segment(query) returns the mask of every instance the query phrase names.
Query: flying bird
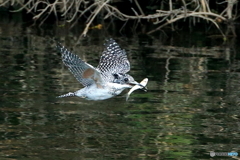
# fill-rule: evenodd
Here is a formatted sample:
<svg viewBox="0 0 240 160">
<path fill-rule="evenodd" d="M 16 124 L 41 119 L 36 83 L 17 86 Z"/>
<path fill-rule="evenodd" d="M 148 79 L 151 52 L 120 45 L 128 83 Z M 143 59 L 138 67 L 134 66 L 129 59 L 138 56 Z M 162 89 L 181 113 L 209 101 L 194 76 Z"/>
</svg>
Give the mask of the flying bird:
<svg viewBox="0 0 240 160">
<path fill-rule="evenodd" d="M 71 52 L 62 45 L 57 43 L 57 48 L 60 52 L 62 56 L 62 60 L 63 62 L 74 76 L 85 88 L 59 96 L 57 97 L 59 98 L 72 96 L 76 96 L 90 100 L 103 100 L 108 99 L 120 94 L 124 89 L 131 88 L 136 85 L 141 86 L 141 89 L 146 90 L 145 86 L 142 85 L 134 80 L 134 78 L 126 73 L 130 71 L 130 63 L 127 58 L 127 55 L 124 49 L 121 49 L 114 39 L 108 39 L 105 44 L 105 48 L 100 59 L 99 65 L 96 68 L 82 60 L 75 54 Z"/>
</svg>

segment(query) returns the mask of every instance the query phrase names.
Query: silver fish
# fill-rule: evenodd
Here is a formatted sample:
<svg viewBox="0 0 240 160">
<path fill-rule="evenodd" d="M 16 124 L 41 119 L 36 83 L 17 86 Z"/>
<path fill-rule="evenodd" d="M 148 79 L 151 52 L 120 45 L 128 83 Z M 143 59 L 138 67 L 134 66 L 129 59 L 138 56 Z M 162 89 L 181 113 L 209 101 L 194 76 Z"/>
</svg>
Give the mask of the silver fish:
<svg viewBox="0 0 240 160">
<path fill-rule="evenodd" d="M 146 86 L 148 82 L 148 78 L 143 79 L 140 83 L 142 86 L 138 85 L 133 86 L 127 94 L 126 98 L 126 102 L 127 101 L 131 93 L 136 90 L 145 88 L 145 91 L 147 91 L 145 86 Z"/>
</svg>

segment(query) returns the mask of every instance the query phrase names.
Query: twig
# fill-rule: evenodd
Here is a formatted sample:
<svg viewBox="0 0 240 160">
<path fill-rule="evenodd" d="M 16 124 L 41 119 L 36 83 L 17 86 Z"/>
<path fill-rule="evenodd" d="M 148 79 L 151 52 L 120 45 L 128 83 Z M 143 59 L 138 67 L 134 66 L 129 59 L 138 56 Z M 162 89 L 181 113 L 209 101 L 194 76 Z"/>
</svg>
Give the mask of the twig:
<svg viewBox="0 0 240 160">
<path fill-rule="evenodd" d="M 156 13 L 148 15 L 145 15 L 142 9 L 137 0 L 133 0 L 139 11 L 137 11 L 132 8 L 134 15 L 128 15 L 123 13 L 113 5 L 109 4 L 110 0 L 96 0 L 89 6 L 89 0 L 56 0 L 52 3 L 49 2 L 49 0 L 32 0 L 24 1 L 27 3 L 21 3 L 21 1 L 11 0 L 6 0 L 0 4 L 0 6 L 15 5 L 19 5 L 20 8 L 10 12 L 17 12 L 26 9 L 28 13 L 36 14 L 33 17 L 34 20 L 41 19 L 41 24 L 48 18 L 50 14 L 54 14 L 57 20 L 58 17 L 57 14 L 61 11 L 61 16 L 66 18 L 68 23 L 72 23 L 72 26 L 76 24 L 79 18 L 83 17 L 87 12 L 91 12 L 86 22 L 87 22 L 86 26 L 81 36 L 86 36 L 88 31 L 89 27 L 100 11 L 103 11 L 103 15 L 104 19 L 109 18 L 116 18 L 123 21 L 134 20 L 138 19 L 137 23 L 144 19 L 151 20 L 149 19 L 154 19 L 158 20 L 152 23 L 155 24 L 166 22 L 159 26 L 154 30 L 148 32 L 148 34 L 152 33 L 156 31 L 169 24 L 171 24 L 173 30 L 173 23 L 181 19 L 186 18 L 193 17 L 193 23 L 195 23 L 195 18 L 199 19 L 203 19 L 211 22 L 220 30 L 219 26 L 215 21 L 217 18 L 225 21 L 228 19 L 236 19 L 238 16 L 236 11 L 234 16 L 233 13 L 233 7 L 238 4 L 238 0 L 230 0 L 222 2 L 224 3 L 228 3 L 228 5 L 224 11 L 220 14 L 212 13 L 209 7 L 209 0 L 181 0 L 182 7 L 174 9 L 173 6 L 175 1 L 169 0 L 167 5 L 168 5 L 169 10 L 164 10 L 160 8 L 166 8 L 163 2 L 161 3 L 162 5 L 158 8 L 162 10 L 156 10 Z M 227 19 L 222 16 L 227 13 Z M 39 9 L 40 5 L 45 7 Z M 82 5 L 84 7 L 82 10 Z M 195 6 L 195 8 L 191 7 Z"/>
<path fill-rule="evenodd" d="M 179 16 L 174 19 L 168 21 L 164 24 L 153 30 L 147 33 L 148 34 L 150 34 L 156 31 L 161 29 L 162 28 L 167 25 L 177 21 L 183 18 L 193 16 L 201 18 L 207 20 L 211 21 L 219 30 L 220 32 L 223 36 L 224 37 L 226 37 L 220 29 L 218 25 L 213 19 L 206 17 L 202 16 L 202 14 L 199 14 L 199 15 L 195 13 L 191 13 L 193 14 L 189 14 L 186 16 L 182 16 L 184 15 Z"/>
<path fill-rule="evenodd" d="M 145 15 L 140 6 L 138 2 L 136 1 L 138 0 L 134 0 L 134 1 L 138 8 L 140 12 L 144 17 Z"/>
<path fill-rule="evenodd" d="M 101 10 L 104 6 L 105 5 L 111 0 L 106 0 L 106 2 L 102 3 L 101 7 L 100 4 L 98 8 L 96 8 L 96 11 L 95 9 L 94 14 L 90 20 L 87 24 L 81 36 L 84 36 L 85 37 L 88 31 L 89 27 L 96 16 Z"/>
</svg>

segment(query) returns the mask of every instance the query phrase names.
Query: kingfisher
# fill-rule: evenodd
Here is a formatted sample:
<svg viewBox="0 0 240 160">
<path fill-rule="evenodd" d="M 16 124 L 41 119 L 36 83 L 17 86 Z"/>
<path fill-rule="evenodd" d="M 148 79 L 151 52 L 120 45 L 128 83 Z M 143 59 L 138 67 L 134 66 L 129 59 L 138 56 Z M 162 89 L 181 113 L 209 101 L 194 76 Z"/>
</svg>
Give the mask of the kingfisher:
<svg viewBox="0 0 240 160">
<path fill-rule="evenodd" d="M 145 86 L 142 85 L 134 80 L 134 78 L 126 73 L 130 71 L 130 63 L 127 57 L 126 51 L 119 46 L 114 39 L 111 38 L 105 42 L 105 48 L 100 58 L 99 64 L 96 68 L 86 62 L 82 60 L 75 54 L 71 52 L 58 42 L 57 48 L 61 54 L 63 63 L 67 66 L 70 71 L 74 76 L 74 77 L 85 87 L 81 89 L 74 92 L 70 92 L 66 94 L 58 96 L 58 98 L 68 97 L 73 96 L 84 98 L 88 100 L 103 100 L 108 99 L 120 94 L 124 89 L 131 88 L 136 85 L 140 85 L 142 90 L 146 90 Z"/>
</svg>

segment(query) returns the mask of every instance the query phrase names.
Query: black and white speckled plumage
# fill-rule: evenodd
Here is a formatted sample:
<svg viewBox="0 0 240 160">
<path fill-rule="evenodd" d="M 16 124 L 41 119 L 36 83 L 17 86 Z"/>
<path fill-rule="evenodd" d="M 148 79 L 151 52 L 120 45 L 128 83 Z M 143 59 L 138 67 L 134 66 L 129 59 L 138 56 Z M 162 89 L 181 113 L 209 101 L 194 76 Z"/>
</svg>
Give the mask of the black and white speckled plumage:
<svg viewBox="0 0 240 160">
<path fill-rule="evenodd" d="M 113 74 L 118 73 L 126 74 L 129 70 L 130 72 L 130 64 L 128 60 L 126 52 L 120 48 L 118 44 L 112 39 L 110 39 L 106 41 L 105 45 L 105 49 L 102 54 L 98 67 L 96 68 L 85 62 L 79 58 L 79 57 L 68 50 L 63 46 L 60 44 L 57 45 L 58 50 L 62 53 L 62 60 L 63 62 L 79 82 L 85 86 L 88 86 L 94 83 L 94 80 L 90 78 L 84 78 L 83 79 L 82 74 L 85 70 L 89 68 L 93 69 L 100 74 L 101 74 L 101 78 L 106 82 L 113 82 L 114 78 Z"/>
<path fill-rule="evenodd" d="M 63 62 L 68 68 L 77 80 L 84 86 L 88 86 L 94 83 L 94 80 L 90 78 L 84 78 L 82 77 L 82 73 L 86 70 L 90 68 L 96 70 L 97 73 L 99 71 L 94 68 L 94 67 L 80 59 L 78 56 L 69 51 L 63 46 L 60 43 L 59 45 L 58 43 L 57 48 L 62 54 L 62 60 Z"/>
<path fill-rule="evenodd" d="M 70 92 L 64 95 L 59 96 L 59 98 L 71 96 L 77 96 L 91 100 L 102 100 L 110 98 L 119 94 L 126 88 L 132 88 L 133 85 L 138 84 L 130 75 L 126 74 L 130 69 L 130 64 L 127 58 L 126 52 L 120 48 L 118 44 L 112 39 L 108 39 L 105 45 L 105 48 L 100 59 L 98 67 L 96 68 L 80 59 L 78 56 L 69 51 L 63 46 L 60 44 L 57 45 L 58 50 L 62 53 L 62 61 L 68 68 L 78 81 L 85 86 L 84 88 L 79 90 L 75 92 Z"/>
<path fill-rule="evenodd" d="M 117 73 L 124 73 L 124 74 L 130 71 L 130 64 L 128 60 L 126 52 L 120 48 L 118 44 L 113 39 L 109 39 L 105 44 L 106 47 L 101 56 L 99 64 L 97 68 L 101 71 L 101 73 L 103 76 L 104 80 L 108 81 L 112 81 L 113 79 L 113 78 L 112 74 Z"/>
</svg>

